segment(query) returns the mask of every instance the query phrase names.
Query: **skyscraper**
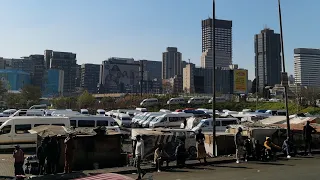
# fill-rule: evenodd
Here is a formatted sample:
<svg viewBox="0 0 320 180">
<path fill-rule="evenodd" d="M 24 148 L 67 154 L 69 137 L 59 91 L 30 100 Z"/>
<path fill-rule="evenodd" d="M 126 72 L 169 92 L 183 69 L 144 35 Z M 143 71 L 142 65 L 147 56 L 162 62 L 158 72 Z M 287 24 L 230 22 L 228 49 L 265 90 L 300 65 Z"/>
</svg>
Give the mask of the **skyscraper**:
<svg viewBox="0 0 320 180">
<path fill-rule="evenodd" d="M 280 54 L 281 50 L 280 41 L 280 34 L 274 33 L 274 30 L 268 28 L 264 28 L 260 34 L 256 34 L 254 38 L 255 58 L 255 73 L 258 78 L 258 86 L 261 93 L 265 86 L 273 86 L 281 83 L 281 58 Z"/>
<path fill-rule="evenodd" d="M 165 52 L 163 52 L 162 63 L 162 79 L 167 79 L 172 78 L 177 75 L 178 76 L 182 76 L 182 54 L 179 52 L 178 51 L 176 47 L 167 47 L 167 51 Z"/>
<path fill-rule="evenodd" d="M 216 62 L 216 66 L 219 67 L 227 67 L 232 64 L 232 21 L 215 19 L 215 42 Z M 207 56 L 211 56 L 212 58 L 212 44 L 213 34 L 212 30 L 213 24 L 213 18 L 209 18 L 205 20 L 202 20 L 202 52 L 206 54 Z M 203 68 L 209 68 L 204 66 L 204 64 L 210 64 L 209 62 L 203 61 L 205 62 L 201 62 Z M 207 61 L 209 61 L 209 58 L 207 58 Z M 211 64 L 211 69 L 212 67 L 212 62 Z"/>
<path fill-rule="evenodd" d="M 320 87 L 320 49 L 299 48 L 295 49 L 294 50 L 294 65 L 295 83 L 302 85 L 300 86 Z"/>
<path fill-rule="evenodd" d="M 76 79 L 76 72 L 78 67 L 76 58 L 76 54 L 69 52 L 61 52 L 49 50 L 45 50 L 44 56 L 45 61 L 45 65 L 46 65 L 48 69 L 56 69 L 63 70 L 64 72 L 64 93 L 68 94 L 69 95 L 75 91 Z"/>
<path fill-rule="evenodd" d="M 97 93 L 97 87 L 99 83 L 100 69 L 100 65 L 98 64 L 82 64 L 81 67 L 81 87 L 82 87 L 88 91 L 90 93 Z"/>
</svg>

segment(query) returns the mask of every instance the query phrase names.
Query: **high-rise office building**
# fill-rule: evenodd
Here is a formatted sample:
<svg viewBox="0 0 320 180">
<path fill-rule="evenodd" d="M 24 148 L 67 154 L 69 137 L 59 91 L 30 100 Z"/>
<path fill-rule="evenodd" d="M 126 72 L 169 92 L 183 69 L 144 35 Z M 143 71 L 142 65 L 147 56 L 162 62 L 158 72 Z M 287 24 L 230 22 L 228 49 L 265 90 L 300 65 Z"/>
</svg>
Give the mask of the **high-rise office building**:
<svg viewBox="0 0 320 180">
<path fill-rule="evenodd" d="M 229 68 L 230 65 L 232 65 L 232 60 L 230 56 L 223 51 L 216 51 L 216 62 L 215 67 L 228 68 Z M 202 53 L 201 58 L 201 67 L 204 68 L 213 68 L 212 63 L 213 65 L 213 53 L 212 49 L 208 49 Z"/>
<path fill-rule="evenodd" d="M 33 70 L 34 70 L 31 76 L 31 83 L 35 86 L 42 88 L 43 84 L 43 79 L 45 71 L 44 59 L 44 55 L 43 55 L 33 54 L 35 55 L 31 55 L 28 57 L 33 63 Z"/>
<path fill-rule="evenodd" d="M 227 67 L 232 64 L 232 21 L 216 19 L 215 22 L 215 41 L 216 63 L 216 67 Z M 212 29 L 213 25 L 213 18 L 209 18 L 205 20 L 202 20 L 202 52 L 206 54 L 206 56 L 208 56 L 212 58 L 212 47 L 213 33 Z M 205 65 L 210 66 L 210 61 L 213 61 L 208 58 L 204 58 L 204 60 L 207 59 L 207 61 L 203 61 L 203 63 L 201 62 L 203 68 L 210 68 L 210 67 L 205 67 Z M 212 69 L 212 64 L 211 62 L 211 67 Z"/>
<path fill-rule="evenodd" d="M 81 87 L 88 91 L 90 93 L 97 93 L 97 88 L 99 83 L 100 69 L 100 65 L 98 64 L 82 64 L 81 67 Z"/>
<path fill-rule="evenodd" d="M 76 79 L 76 72 L 78 67 L 76 58 L 76 54 L 69 52 L 61 52 L 49 50 L 45 50 L 44 56 L 45 61 L 45 65 L 46 65 L 48 69 L 59 69 L 64 71 L 64 93 L 68 95 L 69 95 L 75 91 Z"/>
<path fill-rule="evenodd" d="M 298 49 L 294 49 L 294 67 L 295 83 L 300 85 L 301 86 L 320 87 L 320 49 L 300 48 L 296 48 Z"/>
<path fill-rule="evenodd" d="M 167 47 L 167 51 L 165 52 L 163 52 L 162 63 L 162 79 L 167 79 L 175 77 L 176 75 L 178 76 L 182 76 L 182 55 L 178 50 L 176 47 Z"/>
<path fill-rule="evenodd" d="M 281 50 L 280 41 L 280 34 L 274 33 L 274 31 L 268 28 L 264 28 L 260 34 L 256 34 L 254 38 L 255 58 L 255 74 L 258 80 L 258 86 L 261 93 L 265 86 L 273 86 L 281 83 L 281 58 L 280 54 Z"/>
<path fill-rule="evenodd" d="M 102 62 L 102 66 L 100 70 L 100 72 L 99 85 L 101 90 L 102 88 L 104 93 L 135 93 L 140 91 L 140 87 L 139 83 L 141 79 L 140 73 L 139 68 L 140 70 L 140 62 L 136 61 L 132 58 L 126 58 L 112 57 Z M 103 92 L 98 92 L 101 93 Z"/>
</svg>

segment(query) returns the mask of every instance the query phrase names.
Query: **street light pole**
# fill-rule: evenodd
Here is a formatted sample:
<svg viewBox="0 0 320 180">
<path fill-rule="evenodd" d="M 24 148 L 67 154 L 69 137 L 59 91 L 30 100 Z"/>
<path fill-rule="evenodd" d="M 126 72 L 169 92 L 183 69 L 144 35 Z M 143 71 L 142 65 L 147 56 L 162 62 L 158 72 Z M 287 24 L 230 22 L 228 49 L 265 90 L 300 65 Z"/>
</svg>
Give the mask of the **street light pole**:
<svg viewBox="0 0 320 180">
<path fill-rule="evenodd" d="M 290 124 L 288 108 L 288 77 L 285 68 L 284 48 L 283 37 L 282 20 L 281 9 L 281 5 L 280 0 L 278 0 L 278 10 L 279 14 L 280 32 L 280 36 L 281 48 L 281 52 L 282 70 L 282 74 L 281 78 L 282 80 L 282 84 L 284 88 L 285 102 L 286 117 L 287 127 L 287 138 L 290 138 Z"/>
<path fill-rule="evenodd" d="M 216 81 L 216 77 L 215 72 L 216 72 L 215 68 L 216 64 L 215 47 L 215 11 L 215 0 L 213 0 L 213 9 L 212 26 L 212 44 L 211 42 L 212 48 L 212 54 L 213 60 L 212 58 L 213 80 L 213 85 L 212 83 L 213 91 L 212 102 L 213 120 L 213 156 L 217 155 L 216 154 L 216 119 L 215 115 L 216 103 L 216 91 L 215 87 Z"/>
</svg>

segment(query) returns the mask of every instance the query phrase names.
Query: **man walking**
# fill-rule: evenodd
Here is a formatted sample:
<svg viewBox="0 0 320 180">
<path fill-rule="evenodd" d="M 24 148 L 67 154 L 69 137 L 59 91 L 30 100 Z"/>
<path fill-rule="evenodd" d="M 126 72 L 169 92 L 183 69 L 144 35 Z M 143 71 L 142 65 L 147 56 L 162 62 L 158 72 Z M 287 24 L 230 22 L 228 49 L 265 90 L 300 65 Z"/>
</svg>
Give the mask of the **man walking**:
<svg viewBox="0 0 320 180">
<path fill-rule="evenodd" d="M 310 125 L 310 121 L 307 121 L 306 125 L 304 126 L 303 131 L 305 146 L 305 155 L 307 155 L 307 148 L 309 150 L 309 154 L 308 155 L 311 155 L 311 150 L 312 138 L 312 134 L 318 132 Z"/>
<path fill-rule="evenodd" d="M 17 145 L 16 144 L 15 149 L 13 153 L 13 158 L 15 159 L 14 164 L 14 170 L 15 176 L 20 175 L 24 175 L 23 169 L 24 159 L 24 152 L 21 150 L 19 145 Z"/>
<path fill-rule="evenodd" d="M 65 165 L 64 169 L 65 173 L 71 173 L 72 171 L 72 165 L 74 153 L 75 146 L 74 143 L 74 139 L 72 134 L 69 134 L 67 138 L 66 138 L 64 142 L 65 144 Z"/>
<path fill-rule="evenodd" d="M 146 173 L 143 171 L 142 170 L 140 166 L 141 164 L 141 160 L 143 159 L 144 151 L 144 146 L 143 141 L 140 135 L 137 135 L 136 138 L 135 152 L 136 162 L 138 176 L 137 180 L 140 180 Z"/>
<path fill-rule="evenodd" d="M 235 136 L 234 138 L 236 149 L 236 163 L 240 163 L 240 159 L 242 154 L 243 154 L 244 147 L 244 143 L 242 135 L 242 128 L 240 127 L 239 126 L 238 131 Z"/>
</svg>

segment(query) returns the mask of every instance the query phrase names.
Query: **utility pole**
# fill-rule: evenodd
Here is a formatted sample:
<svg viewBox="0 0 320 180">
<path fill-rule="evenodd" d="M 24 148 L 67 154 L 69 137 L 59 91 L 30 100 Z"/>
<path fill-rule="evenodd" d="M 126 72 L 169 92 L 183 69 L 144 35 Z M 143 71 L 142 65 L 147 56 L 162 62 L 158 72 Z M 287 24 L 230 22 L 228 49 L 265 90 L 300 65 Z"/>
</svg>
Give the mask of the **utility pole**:
<svg viewBox="0 0 320 180">
<path fill-rule="evenodd" d="M 212 104 L 213 118 L 212 116 L 213 120 L 213 156 L 216 156 L 216 117 L 215 113 L 216 105 L 216 91 L 215 87 L 216 83 L 215 67 L 216 65 L 215 48 L 215 12 L 215 0 L 213 0 L 213 10 L 212 27 L 212 51 L 213 55 L 212 53 L 213 60 L 212 58 L 213 80 L 212 86 L 213 88 Z"/>
<path fill-rule="evenodd" d="M 288 77 L 285 68 L 284 48 L 283 37 L 282 19 L 281 10 L 281 5 L 280 0 L 278 0 L 278 11 L 279 15 L 280 33 L 281 50 L 281 54 L 282 68 L 282 78 L 281 76 L 282 82 L 282 86 L 284 87 L 285 93 L 284 91 L 285 99 L 285 105 L 286 113 L 287 131 L 287 138 L 290 138 L 290 122 L 288 108 Z"/>
</svg>

